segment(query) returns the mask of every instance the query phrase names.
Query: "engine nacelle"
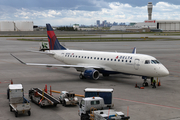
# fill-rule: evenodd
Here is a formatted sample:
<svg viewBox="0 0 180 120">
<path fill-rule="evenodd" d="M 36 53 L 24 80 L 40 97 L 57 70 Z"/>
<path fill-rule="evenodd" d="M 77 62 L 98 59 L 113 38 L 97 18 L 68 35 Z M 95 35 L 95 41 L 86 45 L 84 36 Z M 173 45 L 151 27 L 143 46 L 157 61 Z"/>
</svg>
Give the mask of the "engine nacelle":
<svg viewBox="0 0 180 120">
<path fill-rule="evenodd" d="M 99 77 L 99 71 L 94 69 L 86 69 L 83 73 L 83 75 L 85 78 L 97 80 Z"/>
</svg>

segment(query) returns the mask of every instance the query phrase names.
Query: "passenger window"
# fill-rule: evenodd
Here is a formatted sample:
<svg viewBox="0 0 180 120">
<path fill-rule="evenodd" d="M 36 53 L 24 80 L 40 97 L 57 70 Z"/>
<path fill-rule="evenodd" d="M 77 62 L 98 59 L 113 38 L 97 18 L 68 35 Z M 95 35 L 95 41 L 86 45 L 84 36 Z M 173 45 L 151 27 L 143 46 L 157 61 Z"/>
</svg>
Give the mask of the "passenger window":
<svg viewBox="0 0 180 120">
<path fill-rule="evenodd" d="M 92 57 L 91 58 L 92 60 Z"/>
<path fill-rule="evenodd" d="M 150 64 L 150 60 L 145 60 L 145 64 Z"/>
<path fill-rule="evenodd" d="M 127 60 L 126 61 L 127 63 Z"/>
<path fill-rule="evenodd" d="M 110 60 L 113 61 L 113 59 Z"/>
<path fill-rule="evenodd" d="M 83 59 L 83 56 L 82 57 Z"/>
<path fill-rule="evenodd" d="M 86 57 L 87 56 L 83 57 L 86 58 Z"/>
<path fill-rule="evenodd" d="M 118 62 L 120 62 L 120 59 L 118 59 Z"/>
<path fill-rule="evenodd" d="M 96 59 L 96 57 L 93 58 Z"/>
<path fill-rule="evenodd" d="M 77 56 L 76 57 L 77 59 Z"/>
<path fill-rule="evenodd" d="M 106 60 L 106 58 L 103 59 Z"/>
<path fill-rule="evenodd" d="M 121 61 L 124 62 L 124 60 Z"/>
<path fill-rule="evenodd" d="M 80 59 L 80 56 L 79 57 Z"/>
<path fill-rule="evenodd" d="M 116 61 L 116 59 L 113 60 Z"/>
<path fill-rule="evenodd" d="M 131 60 L 128 62 L 131 63 Z"/>
<path fill-rule="evenodd" d="M 99 58 L 96 59 L 99 60 Z"/>
<path fill-rule="evenodd" d="M 109 58 L 107 58 L 107 61 L 109 61 Z"/>
<path fill-rule="evenodd" d="M 102 61 L 102 58 L 101 59 Z"/>
<path fill-rule="evenodd" d="M 89 59 L 89 57 L 86 58 Z"/>
</svg>

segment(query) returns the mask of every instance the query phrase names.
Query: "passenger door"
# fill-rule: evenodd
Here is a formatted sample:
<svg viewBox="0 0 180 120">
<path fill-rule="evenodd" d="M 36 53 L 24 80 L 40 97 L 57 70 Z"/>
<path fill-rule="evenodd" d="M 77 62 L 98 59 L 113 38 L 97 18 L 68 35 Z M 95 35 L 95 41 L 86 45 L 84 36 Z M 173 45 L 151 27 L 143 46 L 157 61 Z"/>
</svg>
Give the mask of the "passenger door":
<svg viewBox="0 0 180 120">
<path fill-rule="evenodd" d="M 134 67 L 137 71 L 139 69 L 140 63 L 139 65 L 140 60 L 139 59 L 135 59 L 134 63 Z"/>
</svg>

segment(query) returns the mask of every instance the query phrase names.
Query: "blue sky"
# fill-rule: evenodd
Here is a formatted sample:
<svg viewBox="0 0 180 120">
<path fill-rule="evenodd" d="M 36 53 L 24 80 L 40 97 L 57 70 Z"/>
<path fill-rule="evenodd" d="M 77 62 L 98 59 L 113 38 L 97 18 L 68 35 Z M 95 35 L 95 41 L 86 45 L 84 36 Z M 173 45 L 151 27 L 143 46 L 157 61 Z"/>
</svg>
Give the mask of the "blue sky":
<svg viewBox="0 0 180 120">
<path fill-rule="evenodd" d="M 77 23 L 77 24 L 94 25 L 97 19 L 101 21 L 106 20 L 109 22 L 113 23 L 114 21 L 119 23 L 122 22 L 141 22 L 147 19 L 147 3 L 152 1 L 153 5 L 153 14 L 152 19 L 165 20 L 180 20 L 180 0 L 165 0 L 161 1 L 157 0 L 153 0 L 149 1 L 145 0 L 0 0 L 0 20 L 3 21 L 7 20 L 10 21 L 34 21 L 34 25 L 41 25 L 45 26 L 46 23 L 50 23 L 53 25 L 70 25 Z"/>
</svg>

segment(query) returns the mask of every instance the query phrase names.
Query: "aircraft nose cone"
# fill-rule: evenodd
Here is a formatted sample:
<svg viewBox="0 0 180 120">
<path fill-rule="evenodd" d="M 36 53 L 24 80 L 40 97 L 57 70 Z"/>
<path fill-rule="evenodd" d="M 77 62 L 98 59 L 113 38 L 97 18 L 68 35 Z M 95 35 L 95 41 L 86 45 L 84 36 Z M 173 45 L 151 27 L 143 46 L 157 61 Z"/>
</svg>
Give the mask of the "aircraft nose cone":
<svg viewBox="0 0 180 120">
<path fill-rule="evenodd" d="M 169 71 L 164 67 L 161 71 L 160 75 L 161 74 L 163 76 L 168 76 L 169 75 Z"/>
</svg>

